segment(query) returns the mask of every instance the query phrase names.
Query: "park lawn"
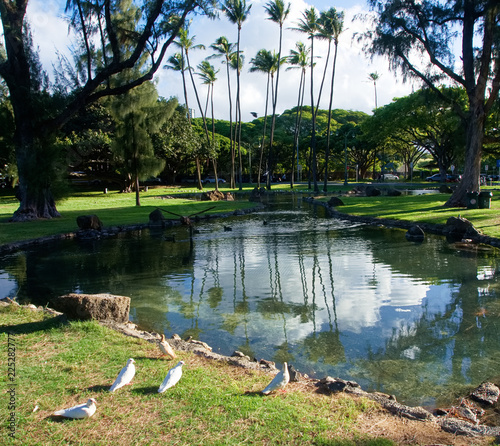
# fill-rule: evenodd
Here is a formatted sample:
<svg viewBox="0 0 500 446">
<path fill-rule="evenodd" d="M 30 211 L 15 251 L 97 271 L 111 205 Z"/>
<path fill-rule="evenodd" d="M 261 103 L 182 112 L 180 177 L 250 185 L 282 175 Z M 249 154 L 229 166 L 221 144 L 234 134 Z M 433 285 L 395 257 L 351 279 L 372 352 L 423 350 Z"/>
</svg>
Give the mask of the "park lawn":
<svg viewBox="0 0 500 446">
<path fill-rule="evenodd" d="M 0 342 L 7 356 L 7 344 L 15 347 L 15 359 L 8 362 L 15 362 L 15 379 L 7 383 L 6 368 L 1 380 L 15 390 L 15 440 L 8 439 L 7 394 L 3 392 L 0 402 L 2 441 L 14 445 L 78 444 L 93 445 L 146 445 L 167 444 L 190 445 L 289 444 L 332 445 L 393 445 L 393 441 L 372 438 L 356 431 L 358 417 L 379 411 L 374 402 L 341 394 L 330 396 L 319 394 L 303 383 L 289 383 L 287 391 L 263 397 L 260 393 L 273 376 L 267 373 L 244 369 L 218 361 L 205 359 L 193 353 L 178 352 L 179 359 L 173 361 L 160 358 L 157 346 L 141 339 L 127 337 L 93 321 L 67 323 L 46 313 L 12 305 L 1 308 Z M 92 418 L 81 420 L 61 420 L 52 416 L 53 411 L 85 402 L 90 397 L 97 399 L 97 412 Z M 130 356 L 136 360 L 136 375 L 131 385 L 111 393 L 107 390 Z M 162 394 L 156 392 L 169 369 L 179 360 L 185 361 L 182 379 L 176 386 Z"/>
<path fill-rule="evenodd" d="M 113 191 L 106 194 L 100 191 L 88 191 L 75 193 L 69 198 L 58 203 L 57 208 L 61 215 L 60 218 L 19 223 L 7 222 L 19 205 L 14 195 L 0 195 L 0 245 L 12 242 L 37 238 L 57 234 L 77 231 L 76 218 L 81 215 L 96 214 L 100 219 L 105 227 L 148 223 L 149 215 L 155 209 L 160 208 L 179 215 L 188 216 L 212 208 L 206 213 L 213 214 L 233 212 L 238 209 L 246 209 L 256 205 L 247 200 L 237 201 L 221 201 L 217 202 L 199 201 L 183 198 L 164 198 L 168 197 L 175 197 L 175 193 L 187 193 L 185 189 L 172 191 L 166 188 L 155 188 L 141 193 L 141 206 L 135 206 L 135 194 L 126 194 Z M 176 220 L 180 219 L 175 215 L 164 213 L 165 218 Z M 186 189 L 193 193 L 196 189 Z"/>
<path fill-rule="evenodd" d="M 337 212 L 358 216 L 409 221 L 417 223 L 445 224 L 448 218 L 461 216 L 471 221 L 475 228 L 485 235 L 493 237 L 500 238 L 500 194 L 493 192 L 490 209 L 482 209 L 450 208 L 444 206 L 450 194 L 403 195 L 396 197 L 385 196 L 371 197 L 362 197 L 350 196 L 341 198 L 345 205 L 336 208 Z M 323 201 L 328 201 L 330 196 L 319 198 Z"/>
</svg>

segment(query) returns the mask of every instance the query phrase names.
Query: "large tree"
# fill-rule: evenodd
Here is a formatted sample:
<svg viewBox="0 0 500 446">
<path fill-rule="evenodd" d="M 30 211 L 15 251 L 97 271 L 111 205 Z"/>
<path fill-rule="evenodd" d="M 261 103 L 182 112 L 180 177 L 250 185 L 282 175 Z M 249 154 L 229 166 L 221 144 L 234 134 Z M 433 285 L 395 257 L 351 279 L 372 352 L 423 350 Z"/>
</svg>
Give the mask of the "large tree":
<svg viewBox="0 0 500 446">
<path fill-rule="evenodd" d="M 466 191 L 479 190 L 480 184 L 480 169 L 486 119 L 498 95 L 500 87 L 500 5 L 498 0 L 452 0 L 444 2 L 433 0 L 369 0 L 370 5 L 376 14 L 376 24 L 374 30 L 367 35 L 370 39 L 368 45 L 373 54 L 385 55 L 389 58 L 392 69 L 401 71 L 404 75 L 418 78 L 439 94 L 439 86 L 444 81 L 460 85 L 466 90 L 468 98 L 468 106 L 466 111 L 456 103 L 455 110 L 461 118 L 466 129 L 465 158 L 465 167 L 462 180 L 446 204 L 450 206 L 464 206 Z M 443 98 L 455 105 L 454 99 L 443 94 Z M 462 50 L 458 56 L 453 53 L 458 44 Z"/>
<path fill-rule="evenodd" d="M 28 0 L 0 0 L 0 13 L 3 29 L 3 44 L 5 52 L 0 52 L 0 75 L 8 87 L 13 110 L 15 126 L 14 136 L 19 179 L 18 196 L 21 204 L 12 219 L 18 221 L 55 217 L 59 215 L 52 195 L 50 177 L 41 182 L 39 172 L 51 136 L 81 108 L 104 97 L 121 94 L 151 79 L 160 66 L 165 53 L 189 14 L 200 8 L 209 13 L 210 7 L 202 0 L 171 1 L 161 0 L 137 2 L 135 11 L 136 21 L 124 21 L 116 17 L 126 9 L 126 3 L 120 1 L 96 0 L 88 2 L 77 13 L 71 14 L 82 6 L 80 2 L 68 2 L 68 8 L 73 20 L 73 28 L 80 33 L 82 45 L 78 50 L 86 62 L 85 77 L 68 92 L 66 103 L 53 113 L 40 112 L 37 108 L 37 96 L 40 90 L 33 75 L 33 60 L 26 14 Z M 140 72 L 137 76 L 119 84 L 111 81 L 122 71 L 143 63 L 144 54 L 149 58 L 148 69 Z M 123 51 L 120 38 L 124 34 L 133 40 L 133 44 Z"/>
</svg>

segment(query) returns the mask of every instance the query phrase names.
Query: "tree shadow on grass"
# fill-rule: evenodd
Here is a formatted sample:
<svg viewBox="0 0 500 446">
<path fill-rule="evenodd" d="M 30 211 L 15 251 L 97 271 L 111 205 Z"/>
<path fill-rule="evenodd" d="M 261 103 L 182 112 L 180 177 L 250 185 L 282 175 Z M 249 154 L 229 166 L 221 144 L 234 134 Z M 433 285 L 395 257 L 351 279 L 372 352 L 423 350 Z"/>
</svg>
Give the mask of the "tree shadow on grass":
<svg viewBox="0 0 500 446">
<path fill-rule="evenodd" d="M 27 334 L 36 332 L 49 330 L 53 328 L 59 328 L 64 325 L 68 325 L 68 321 L 65 315 L 59 315 L 61 316 L 52 317 L 45 319 L 42 321 L 32 322 L 14 325 L 0 325 L 0 333 L 21 334 Z"/>
</svg>

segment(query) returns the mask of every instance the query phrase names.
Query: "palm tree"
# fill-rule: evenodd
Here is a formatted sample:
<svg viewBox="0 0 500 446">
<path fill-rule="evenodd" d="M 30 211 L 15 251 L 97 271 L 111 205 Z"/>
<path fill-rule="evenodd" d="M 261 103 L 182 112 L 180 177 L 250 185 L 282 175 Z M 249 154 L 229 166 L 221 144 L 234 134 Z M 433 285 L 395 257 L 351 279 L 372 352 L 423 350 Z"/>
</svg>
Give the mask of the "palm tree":
<svg viewBox="0 0 500 446">
<path fill-rule="evenodd" d="M 168 58 L 168 64 L 163 67 L 165 69 L 169 69 L 180 72 L 182 76 L 185 105 L 188 112 L 188 116 L 190 121 L 190 115 L 189 110 L 187 90 L 185 75 L 186 65 L 184 56 L 180 53 L 176 53 Z"/>
<path fill-rule="evenodd" d="M 312 173 L 314 185 L 314 191 L 319 192 L 317 181 L 317 165 L 316 142 L 316 115 L 314 105 L 314 87 L 313 83 L 314 37 L 316 37 L 319 30 L 318 16 L 314 7 L 312 7 L 303 12 L 303 18 L 299 20 L 296 30 L 308 34 L 311 44 L 310 71 L 310 75 L 311 83 L 310 87 L 311 99 L 312 123 L 311 138 L 312 164 Z M 311 188 L 311 180 L 309 176 L 309 188 Z"/>
<path fill-rule="evenodd" d="M 325 73 L 327 68 L 330 51 L 332 40 L 335 48 L 332 69 L 330 96 L 328 112 L 327 135 L 327 146 L 325 152 L 325 172 L 323 190 L 325 192 L 327 191 L 328 173 L 328 169 L 330 146 L 331 117 L 332 109 L 334 85 L 335 73 L 338 48 L 339 37 L 343 30 L 344 18 L 343 12 L 337 13 L 336 8 L 330 8 L 329 10 L 320 14 L 320 34 L 322 38 L 328 39 L 328 52 L 327 61 L 325 67 Z M 318 107 L 319 105 L 319 98 L 318 100 Z"/>
<path fill-rule="evenodd" d="M 378 107 L 377 100 L 377 88 L 376 84 L 380 77 L 380 75 L 376 72 L 372 72 L 374 73 L 370 73 L 368 76 L 369 81 L 372 81 L 374 86 L 375 104 L 375 109 L 379 108 Z"/>
<path fill-rule="evenodd" d="M 241 60 L 240 55 L 240 43 L 242 23 L 247 19 L 252 5 L 246 6 L 246 0 L 225 0 L 222 9 L 231 23 L 236 24 L 238 29 L 237 46 L 237 54 L 236 58 L 237 68 L 237 91 L 236 96 L 237 118 L 237 142 L 239 162 L 239 189 L 242 190 L 242 171 L 241 148 L 241 114 L 240 91 L 240 74 L 241 70 L 240 65 Z"/>
<path fill-rule="evenodd" d="M 191 80 L 193 88 L 200 112 L 202 116 L 208 141 L 209 141 L 208 131 L 205 119 L 194 79 L 189 57 L 189 50 L 200 49 L 205 49 L 204 45 L 200 44 L 194 45 L 194 35 L 191 39 L 189 36 L 189 24 L 187 23 L 183 27 L 179 29 L 177 40 L 173 42 L 181 49 L 181 55 L 185 54 L 187 67 Z M 203 189 L 201 178 L 201 170 L 199 158 L 197 155 L 195 158 L 197 172 L 198 186 L 199 191 Z"/>
<path fill-rule="evenodd" d="M 216 155 L 215 128 L 214 111 L 213 91 L 214 93 L 214 84 L 217 79 L 217 75 L 220 70 L 216 70 L 206 59 L 198 65 L 199 73 L 198 73 L 204 84 L 208 86 L 206 106 L 205 109 L 205 117 L 207 114 L 207 110 L 209 101 L 210 99 L 211 107 L 212 135 L 210 147 L 212 162 L 214 170 L 215 182 L 215 188 L 218 192 L 217 156 Z"/>
<path fill-rule="evenodd" d="M 296 149 L 297 171 L 297 180 L 299 177 L 299 173 L 298 169 L 299 165 L 299 155 L 298 146 L 301 120 L 305 89 L 306 71 L 309 64 L 309 57 L 310 49 L 302 42 L 296 42 L 296 50 L 290 50 L 290 56 L 287 58 L 290 65 L 287 70 L 298 68 L 301 70 L 301 75 L 299 85 L 295 127 L 294 134 L 294 146 Z M 294 162 L 295 156 L 292 155 L 291 187 L 293 188 L 294 182 Z"/>
<path fill-rule="evenodd" d="M 234 51 L 234 44 L 230 43 L 225 36 L 220 36 L 210 47 L 217 52 L 208 58 L 221 57 L 225 57 L 223 62 L 226 66 L 227 82 L 228 88 L 229 110 L 230 134 L 231 165 L 230 187 L 234 189 L 235 187 L 235 150 L 233 133 L 232 110 L 232 97 L 231 93 L 230 70 L 232 63 L 231 61 L 236 58 L 236 54 Z"/>
<path fill-rule="evenodd" d="M 272 95 L 274 95 L 273 90 L 273 82 L 274 74 L 277 70 L 278 65 L 277 60 L 277 55 L 265 49 L 260 49 L 255 58 L 252 58 L 250 62 L 252 66 L 249 71 L 252 72 L 262 72 L 267 74 L 267 85 L 266 92 L 265 111 L 262 140 L 260 146 L 260 160 L 258 170 L 258 188 L 260 188 L 261 168 L 262 168 L 263 154 L 265 143 L 265 139 L 267 123 L 268 101 L 270 87 L 272 91 Z M 270 176 L 270 170 L 268 170 L 268 179 Z"/>
<path fill-rule="evenodd" d="M 266 4 L 265 9 L 269 16 L 268 19 L 278 24 L 280 28 L 280 32 L 278 56 L 278 61 L 281 61 L 282 42 L 282 36 L 283 24 L 287 17 L 290 11 L 290 3 L 285 6 L 284 0 L 272 0 Z M 271 190 L 271 180 L 273 171 L 272 148 L 273 144 L 276 114 L 277 99 L 278 95 L 279 73 L 279 69 L 280 63 L 278 63 L 276 74 L 275 88 L 273 98 L 273 106 L 271 128 L 270 145 L 268 157 L 268 165 L 269 173 L 267 177 L 267 189 Z"/>
</svg>

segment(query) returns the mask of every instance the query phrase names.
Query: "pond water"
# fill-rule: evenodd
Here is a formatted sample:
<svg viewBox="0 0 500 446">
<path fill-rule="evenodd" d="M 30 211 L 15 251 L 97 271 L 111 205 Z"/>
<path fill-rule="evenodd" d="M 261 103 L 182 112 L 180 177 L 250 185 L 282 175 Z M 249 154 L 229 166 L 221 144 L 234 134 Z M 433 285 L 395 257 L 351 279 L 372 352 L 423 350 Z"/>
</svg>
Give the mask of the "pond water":
<svg viewBox="0 0 500 446">
<path fill-rule="evenodd" d="M 187 227 L 177 227 L 158 233 L 147 230 L 98 241 L 63 241 L 0 257 L 0 297 L 8 296 L 45 305 L 52 297 L 71 292 L 119 294 L 131 297 L 131 319 L 145 329 L 199 339 L 208 343 L 217 352 L 228 355 L 239 350 L 253 357 L 291 363 L 300 371 L 319 378 L 329 375 L 357 381 L 367 390 L 377 390 L 396 395 L 399 401 L 433 407 L 447 402 L 482 382 L 500 378 L 500 333 L 499 262 L 497 251 L 473 253 L 456 250 L 442 238 L 430 236 L 421 244 L 406 242 L 404 231 L 358 225 L 324 217 L 324 208 L 316 208 L 298 198 L 247 216 L 200 222 L 191 245 Z"/>
</svg>

